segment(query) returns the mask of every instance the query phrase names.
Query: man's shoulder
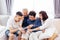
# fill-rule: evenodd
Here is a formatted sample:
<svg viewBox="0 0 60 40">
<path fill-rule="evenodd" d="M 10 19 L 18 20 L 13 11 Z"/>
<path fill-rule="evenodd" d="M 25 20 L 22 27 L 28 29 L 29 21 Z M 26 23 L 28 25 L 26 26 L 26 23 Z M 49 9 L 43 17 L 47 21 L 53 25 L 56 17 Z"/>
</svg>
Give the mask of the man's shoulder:
<svg viewBox="0 0 60 40">
<path fill-rule="evenodd" d="M 36 18 L 35 24 L 36 23 L 41 23 L 41 22 L 40 18 Z"/>
<path fill-rule="evenodd" d="M 36 18 L 36 21 L 40 21 L 40 18 Z"/>
</svg>

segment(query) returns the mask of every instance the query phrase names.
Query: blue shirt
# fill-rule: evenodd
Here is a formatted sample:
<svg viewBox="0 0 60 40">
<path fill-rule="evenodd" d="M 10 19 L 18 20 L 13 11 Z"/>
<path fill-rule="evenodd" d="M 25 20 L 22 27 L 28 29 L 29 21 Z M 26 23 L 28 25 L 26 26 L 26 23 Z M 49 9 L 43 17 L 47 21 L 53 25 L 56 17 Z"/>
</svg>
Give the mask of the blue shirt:
<svg viewBox="0 0 60 40">
<path fill-rule="evenodd" d="M 32 29 L 36 28 L 42 25 L 41 21 L 38 17 L 36 20 L 32 20 L 28 19 L 27 21 L 28 25 L 34 24 L 33 25 Z"/>
<path fill-rule="evenodd" d="M 31 29 L 38 28 L 36 27 L 42 26 L 41 20 L 38 18 L 36 20 L 32 20 L 28 19 L 27 21 L 28 25 L 34 24 L 33 25 Z M 37 32 L 37 30 L 36 30 L 32 32 Z M 39 29 L 38 31 L 40 31 Z"/>
</svg>

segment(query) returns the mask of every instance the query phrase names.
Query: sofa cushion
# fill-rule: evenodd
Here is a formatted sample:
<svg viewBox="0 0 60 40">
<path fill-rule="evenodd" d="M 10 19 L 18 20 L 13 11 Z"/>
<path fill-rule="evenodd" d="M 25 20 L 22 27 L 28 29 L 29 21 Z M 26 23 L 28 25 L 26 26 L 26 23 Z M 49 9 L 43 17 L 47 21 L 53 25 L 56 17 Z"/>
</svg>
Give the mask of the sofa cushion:
<svg viewBox="0 0 60 40">
<path fill-rule="evenodd" d="M 59 34 L 60 34 L 60 19 L 53 19 L 54 26 L 55 26 Z"/>
<path fill-rule="evenodd" d="M 9 16 L 10 15 L 0 15 L 0 25 L 5 26 L 6 26 Z"/>
</svg>

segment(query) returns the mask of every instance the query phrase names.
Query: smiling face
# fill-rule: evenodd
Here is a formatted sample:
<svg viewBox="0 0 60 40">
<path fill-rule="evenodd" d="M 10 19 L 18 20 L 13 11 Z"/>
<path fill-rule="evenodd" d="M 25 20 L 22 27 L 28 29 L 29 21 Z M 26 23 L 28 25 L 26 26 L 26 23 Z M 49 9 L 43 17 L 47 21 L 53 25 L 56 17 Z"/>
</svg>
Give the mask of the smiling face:
<svg viewBox="0 0 60 40">
<path fill-rule="evenodd" d="M 23 15 L 26 16 L 28 15 L 28 10 L 27 9 L 23 9 Z"/>
<path fill-rule="evenodd" d="M 36 12 L 34 11 L 30 11 L 29 14 L 29 19 L 31 20 L 35 20 L 36 14 Z"/>
<path fill-rule="evenodd" d="M 16 15 L 14 19 L 15 19 L 16 22 L 19 22 L 22 18 L 22 16 Z"/>
<path fill-rule="evenodd" d="M 29 16 L 30 21 L 31 20 L 35 20 L 35 17 L 30 15 Z"/>
</svg>

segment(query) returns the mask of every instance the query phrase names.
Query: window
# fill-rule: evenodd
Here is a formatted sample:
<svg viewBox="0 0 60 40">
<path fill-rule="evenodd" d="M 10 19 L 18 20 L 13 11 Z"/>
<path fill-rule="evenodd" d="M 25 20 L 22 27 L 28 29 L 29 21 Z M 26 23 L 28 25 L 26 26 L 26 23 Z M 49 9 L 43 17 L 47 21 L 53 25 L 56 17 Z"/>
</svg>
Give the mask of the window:
<svg viewBox="0 0 60 40">
<path fill-rule="evenodd" d="M 50 18 L 54 18 L 54 0 L 14 0 L 14 2 L 12 10 L 12 15 L 16 15 L 14 14 L 18 11 L 22 11 L 23 8 L 27 8 L 29 11 L 32 10 L 36 11 L 38 17 L 38 15 L 39 11 L 43 10 L 47 12 L 49 17 Z"/>
</svg>

